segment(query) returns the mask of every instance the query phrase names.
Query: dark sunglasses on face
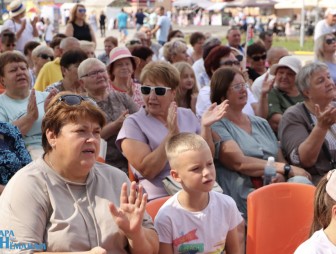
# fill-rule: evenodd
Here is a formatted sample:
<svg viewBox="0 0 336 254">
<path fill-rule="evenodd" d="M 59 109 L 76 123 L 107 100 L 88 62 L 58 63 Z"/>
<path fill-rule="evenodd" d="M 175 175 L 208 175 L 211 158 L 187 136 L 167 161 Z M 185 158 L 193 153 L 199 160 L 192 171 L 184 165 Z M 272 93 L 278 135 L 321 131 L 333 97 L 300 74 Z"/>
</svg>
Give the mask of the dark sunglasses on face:
<svg viewBox="0 0 336 254">
<path fill-rule="evenodd" d="M 60 96 L 56 102 L 54 104 L 61 102 L 62 102 L 69 106 L 73 106 L 80 105 L 83 101 L 87 101 L 93 104 L 93 105 L 97 105 L 95 101 L 89 97 L 85 96 L 83 96 L 71 94 L 72 95 L 64 95 Z"/>
<path fill-rule="evenodd" d="M 336 42 L 336 38 L 329 38 L 325 40 L 326 44 L 330 45 Z"/>
<path fill-rule="evenodd" d="M 231 60 L 227 60 L 229 61 L 220 62 L 220 66 L 234 66 L 232 65 L 240 66 L 240 62 L 237 60 L 233 60 L 233 61 Z"/>
<path fill-rule="evenodd" d="M 78 12 L 82 13 L 86 13 L 86 9 L 78 9 Z"/>
<path fill-rule="evenodd" d="M 10 43 L 12 44 L 6 44 L 7 49 L 8 48 L 11 47 L 15 47 L 17 45 L 14 43 Z"/>
<path fill-rule="evenodd" d="M 238 61 L 241 62 L 243 59 L 244 58 L 243 55 L 237 55 L 235 56 Z"/>
<path fill-rule="evenodd" d="M 157 87 L 145 86 L 141 86 L 141 93 L 144 95 L 148 95 L 150 94 L 152 90 L 154 90 L 156 95 L 159 96 L 164 96 L 166 94 L 167 90 L 171 90 L 171 88 L 167 87 Z"/>
<path fill-rule="evenodd" d="M 51 56 L 47 54 L 42 53 L 37 56 L 45 60 L 51 59 L 50 60 L 50 61 L 54 60 L 54 56 Z"/>
<path fill-rule="evenodd" d="M 266 54 L 264 54 L 260 56 L 253 56 L 251 57 L 253 60 L 254 61 L 266 60 Z"/>
</svg>

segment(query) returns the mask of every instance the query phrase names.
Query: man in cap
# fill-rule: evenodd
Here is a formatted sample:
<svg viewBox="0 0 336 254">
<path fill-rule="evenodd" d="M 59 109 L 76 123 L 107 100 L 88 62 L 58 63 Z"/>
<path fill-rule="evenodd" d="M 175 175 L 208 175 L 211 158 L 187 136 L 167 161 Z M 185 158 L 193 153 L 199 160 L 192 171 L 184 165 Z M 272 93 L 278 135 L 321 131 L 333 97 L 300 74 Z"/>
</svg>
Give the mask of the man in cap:
<svg viewBox="0 0 336 254">
<path fill-rule="evenodd" d="M 334 9 L 328 8 L 325 13 L 325 18 L 322 20 L 321 20 L 316 24 L 314 34 L 314 39 L 315 41 L 321 36 L 330 33 L 335 33 L 336 31 L 336 9 Z"/>
<path fill-rule="evenodd" d="M 285 56 L 281 58 L 278 64 L 275 64 L 271 67 L 270 74 L 275 76 L 274 88 L 272 88 L 268 95 L 268 119 L 269 123 L 273 130 L 277 133 L 279 123 L 285 110 L 291 106 L 303 101 L 303 96 L 299 92 L 295 84 L 295 79 L 297 74 L 302 67 L 301 62 L 297 57 L 291 56 Z"/>
<path fill-rule="evenodd" d="M 16 50 L 23 52 L 25 44 L 30 41 L 34 40 L 34 37 L 38 37 L 38 32 L 36 26 L 37 20 L 38 22 L 38 17 L 36 17 L 32 20 L 25 18 L 25 14 L 26 8 L 22 2 L 18 0 L 15 0 L 10 3 L 9 8 L 9 12 L 10 18 L 3 24 L 2 31 L 7 29 L 15 33 L 16 37 Z"/>
</svg>

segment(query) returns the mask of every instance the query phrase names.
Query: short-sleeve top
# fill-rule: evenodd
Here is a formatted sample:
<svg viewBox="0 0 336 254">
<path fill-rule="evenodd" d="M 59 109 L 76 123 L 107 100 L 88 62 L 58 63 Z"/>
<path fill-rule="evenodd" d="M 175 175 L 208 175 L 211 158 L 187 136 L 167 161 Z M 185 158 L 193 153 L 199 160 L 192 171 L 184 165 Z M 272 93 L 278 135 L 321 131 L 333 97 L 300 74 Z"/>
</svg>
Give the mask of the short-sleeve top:
<svg viewBox="0 0 336 254">
<path fill-rule="evenodd" d="M 148 145 L 153 152 L 163 141 L 168 134 L 168 130 L 164 124 L 156 118 L 147 113 L 143 106 L 139 111 L 126 118 L 122 127 L 118 135 L 116 143 L 119 149 L 121 150 L 121 142 L 125 139 L 133 139 L 139 141 Z M 139 178 L 139 182 L 141 183 L 148 194 L 149 201 L 151 199 L 162 197 L 168 195 L 163 186 L 162 180 L 170 174 L 170 167 L 168 161 L 167 161 L 164 167 L 158 175 L 152 180 L 145 179 L 138 171 L 134 171 L 135 175 Z M 200 125 L 199 121 L 195 115 L 190 109 L 182 108 L 178 108 L 177 115 L 178 125 L 180 132 L 200 133 Z"/>
</svg>

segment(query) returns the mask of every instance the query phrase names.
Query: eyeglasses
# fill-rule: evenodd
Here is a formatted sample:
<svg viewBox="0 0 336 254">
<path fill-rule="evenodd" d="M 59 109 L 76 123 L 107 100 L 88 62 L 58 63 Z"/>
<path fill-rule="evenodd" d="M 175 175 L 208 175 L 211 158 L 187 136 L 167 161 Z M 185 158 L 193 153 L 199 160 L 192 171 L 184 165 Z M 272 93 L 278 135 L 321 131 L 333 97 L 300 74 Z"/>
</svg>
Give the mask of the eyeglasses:
<svg viewBox="0 0 336 254">
<path fill-rule="evenodd" d="M 264 54 L 260 56 L 254 56 L 250 57 L 254 60 L 252 61 L 258 61 L 267 59 L 266 58 L 266 54 Z"/>
<path fill-rule="evenodd" d="M 167 90 L 171 90 L 171 88 L 167 87 L 157 87 L 145 86 L 141 86 L 141 93 L 144 95 L 148 95 L 150 94 L 152 90 L 154 90 L 156 95 L 159 96 L 164 96 L 166 94 Z"/>
<path fill-rule="evenodd" d="M 102 69 L 94 71 L 93 71 L 86 74 L 80 77 L 80 78 L 87 77 L 96 77 L 99 75 L 97 74 L 102 74 L 106 72 L 106 69 Z"/>
<path fill-rule="evenodd" d="M 82 13 L 86 13 L 86 9 L 78 9 L 78 12 Z"/>
<path fill-rule="evenodd" d="M 239 92 L 242 88 L 247 89 L 248 88 L 248 84 L 244 83 L 240 83 L 242 84 L 236 84 L 230 87 L 236 92 Z"/>
<path fill-rule="evenodd" d="M 220 66 L 234 66 L 232 65 L 240 66 L 240 62 L 237 60 L 227 60 L 229 61 L 220 62 Z"/>
<path fill-rule="evenodd" d="M 51 59 L 49 60 L 52 61 L 54 60 L 54 56 L 51 56 L 47 54 L 42 53 L 37 56 L 45 60 Z"/>
<path fill-rule="evenodd" d="M 326 44 L 330 45 L 336 42 L 336 38 L 329 38 L 325 40 Z"/>
<path fill-rule="evenodd" d="M 69 106 L 74 106 L 79 105 L 83 102 L 81 101 L 87 101 L 91 103 L 96 106 L 97 106 L 96 102 L 91 98 L 86 96 L 82 96 L 73 94 L 68 94 L 70 95 L 64 95 L 60 96 L 56 102 L 55 101 L 54 105 L 57 103 L 62 102 Z"/>
</svg>

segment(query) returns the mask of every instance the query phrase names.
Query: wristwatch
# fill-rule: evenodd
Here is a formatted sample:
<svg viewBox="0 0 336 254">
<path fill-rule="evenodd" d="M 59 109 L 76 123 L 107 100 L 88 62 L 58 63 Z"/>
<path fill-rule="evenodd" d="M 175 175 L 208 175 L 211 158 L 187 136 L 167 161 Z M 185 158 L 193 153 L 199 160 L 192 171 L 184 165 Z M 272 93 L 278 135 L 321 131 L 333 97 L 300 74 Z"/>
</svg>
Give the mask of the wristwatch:
<svg viewBox="0 0 336 254">
<path fill-rule="evenodd" d="M 291 166 L 289 164 L 285 164 L 284 167 L 284 175 L 286 179 L 288 179 L 289 173 L 291 170 Z"/>
</svg>

